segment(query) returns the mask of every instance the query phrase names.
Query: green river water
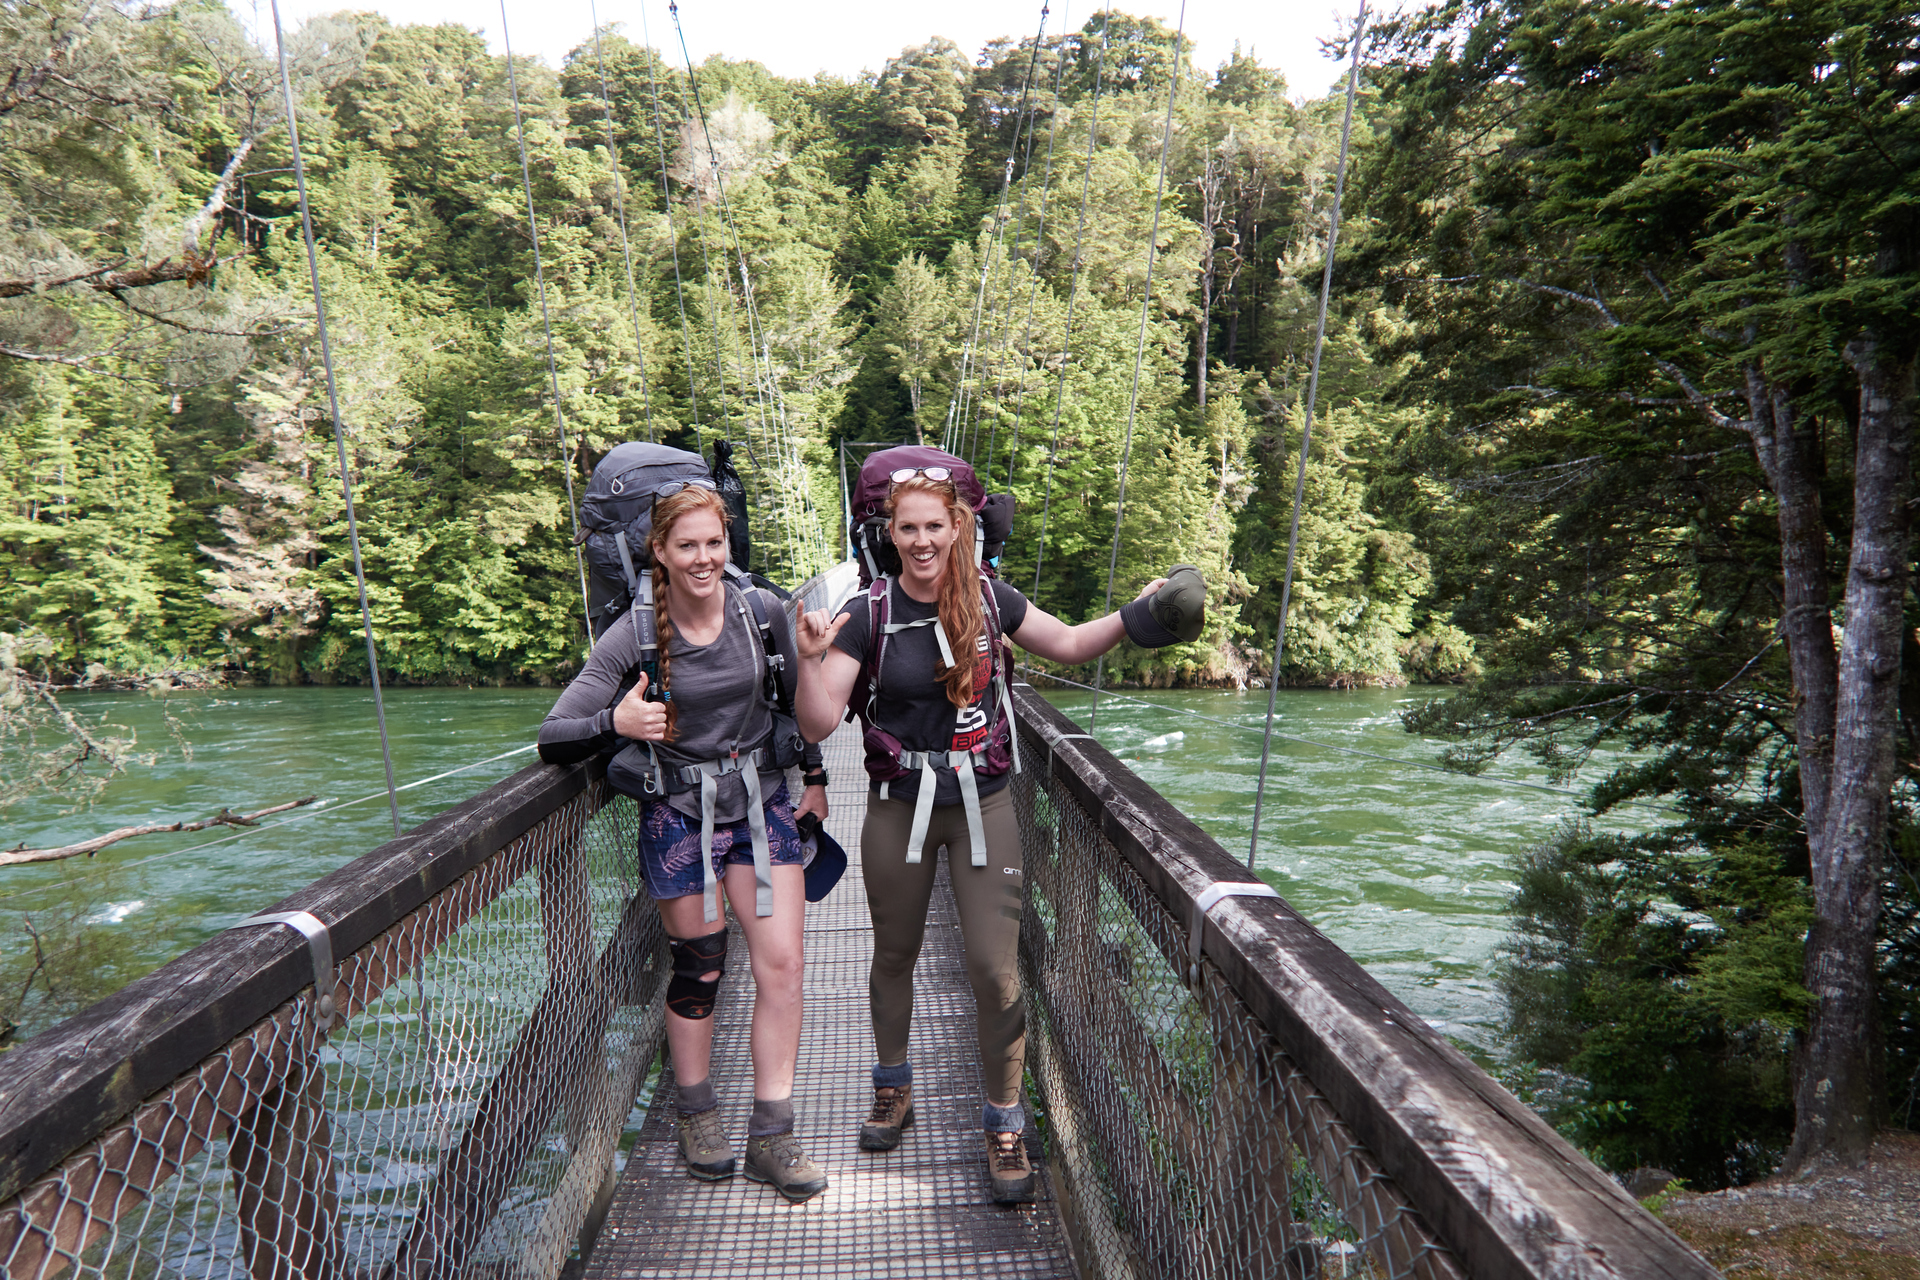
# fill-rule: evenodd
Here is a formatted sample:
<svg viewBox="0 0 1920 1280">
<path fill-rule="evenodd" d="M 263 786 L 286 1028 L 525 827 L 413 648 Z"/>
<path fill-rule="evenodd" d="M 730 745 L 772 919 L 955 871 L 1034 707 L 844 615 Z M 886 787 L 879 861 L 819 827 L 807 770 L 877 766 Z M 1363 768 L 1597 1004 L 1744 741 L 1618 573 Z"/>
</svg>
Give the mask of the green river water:
<svg viewBox="0 0 1920 1280">
<path fill-rule="evenodd" d="M 117 778 L 93 810 L 63 815 L 55 804 L 22 804 L 6 814 L 3 845 L 43 846 L 78 840 L 126 824 L 202 819 L 226 806 L 239 813 L 316 794 L 325 802 L 233 839 L 229 829 L 125 840 L 91 859 L 0 869 L 0 949 L 27 945 L 20 917 L 79 899 L 97 927 L 123 931 L 140 963 L 153 967 L 391 837 L 371 695 L 362 688 L 241 689 L 159 699 L 135 694 L 69 695 L 74 709 L 137 729 L 142 746 L 164 751 L 158 764 Z M 1489 966 L 1505 930 L 1506 859 L 1579 811 L 1569 796 L 1335 751 L 1334 746 L 1431 763 L 1437 747 L 1403 732 L 1397 713 L 1438 690 L 1282 691 L 1276 728 L 1327 746 L 1276 739 L 1262 821 L 1259 869 L 1300 910 L 1441 1031 L 1491 1052 L 1499 1013 Z M 1095 722 L 1099 739 L 1241 859 L 1247 853 L 1266 693 L 1171 691 L 1143 695 L 1149 705 L 1104 698 Z M 434 688 L 390 690 L 386 703 L 398 781 L 406 785 L 531 743 L 555 690 Z M 530 750 L 401 792 L 403 823 L 414 825 L 534 760 Z M 1084 725 L 1091 695 L 1069 691 L 1048 695 Z M 164 709 L 181 719 L 191 760 L 170 743 Z M 1230 728 L 1182 712 L 1235 722 Z"/>
</svg>

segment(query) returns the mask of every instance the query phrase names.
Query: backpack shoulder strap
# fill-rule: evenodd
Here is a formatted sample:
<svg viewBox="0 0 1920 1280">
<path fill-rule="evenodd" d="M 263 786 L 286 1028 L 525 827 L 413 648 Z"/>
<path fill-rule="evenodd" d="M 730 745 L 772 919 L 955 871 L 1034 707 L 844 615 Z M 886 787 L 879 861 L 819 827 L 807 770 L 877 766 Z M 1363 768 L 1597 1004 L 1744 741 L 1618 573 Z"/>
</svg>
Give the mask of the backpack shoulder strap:
<svg viewBox="0 0 1920 1280">
<path fill-rule="evenodd" d="M 985 607 L 984 611 L 989 642 L 989 689 L 987 701 L 996 707 L 1007 730 L 1011 767 L 1016 774 L 1022 771 L 1019 753 L 1018 730 L 1015 724 L 1010 688 L 1011 679 L 1002 645 L 1004 630 L 993 579 L 983 570 L 980 575 Z"/>
<path fill-rule="evenodd" d="M 740 591 L 758 632 L 763 666 L 763 695 L 769 705 L 789 715 L 793 714 L 793 697 L 782 677 L 786 667 L 785 656 L 777 650 L 772 632 L 771 615 L 766 592 L 756 587 L 742 586 Z"/>
<path fill-rule="evenodd" d="M 892 576 L 882 575 L 875 578 L 866 590 L 869 607 L 868 625 L 869 633 L 867 648 L 868 659 L 863 673 L 867 682 L 867 706 L 865 718 L 869 726 L 873 723 L 886 635 L 885 625 L 890 614 Z"/>
</svg>

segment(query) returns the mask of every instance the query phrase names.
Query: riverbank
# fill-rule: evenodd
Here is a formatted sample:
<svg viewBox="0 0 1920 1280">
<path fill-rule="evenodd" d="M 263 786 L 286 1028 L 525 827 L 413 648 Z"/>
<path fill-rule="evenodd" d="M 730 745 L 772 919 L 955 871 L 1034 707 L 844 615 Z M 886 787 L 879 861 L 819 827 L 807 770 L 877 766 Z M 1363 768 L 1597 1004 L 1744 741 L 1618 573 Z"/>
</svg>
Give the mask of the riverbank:
<svg viewBox="0 0 1920 1280">
<path fill-rule="evenodd" d="M 1675 1193 L 1658 1209 L 1664 1221 L 1726 1276 L 1754 1280 L 1920 1280 L 1920 1132 L 1890 1131 L 1881 1135 L 1865 1169 L 1835 1170 L 1798 1179 L 1776 1178 L 1708 1194 Z"/>
</svg>

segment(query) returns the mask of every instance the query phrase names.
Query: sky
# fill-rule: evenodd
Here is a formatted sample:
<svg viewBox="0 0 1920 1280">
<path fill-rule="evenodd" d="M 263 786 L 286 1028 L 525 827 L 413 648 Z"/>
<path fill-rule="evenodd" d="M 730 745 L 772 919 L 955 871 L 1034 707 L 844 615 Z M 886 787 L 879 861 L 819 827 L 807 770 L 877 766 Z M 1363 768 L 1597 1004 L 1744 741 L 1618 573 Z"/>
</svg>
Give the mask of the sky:
<svg viewBox="0 0 1920 1280">
<path fill-rule="evenodd" d="M 1033 34 L 1040 21 L 1039 4 L 986 0 L 943 6 L 906 4 L 896 0 L 824 0 L 813 5 L 790 0 L 682 0 L 680 18 L 689 51 L 696 63 L 715 53 L 758 61 L 789 78 L 810 78 L 819 70 L 851 77 L 864 70 L 879 71 L 889 58 L 936 35 L 945 36 L 973 56 L 993 37 Z M 1352 22 L 1354 4 L 1338 9 L 1328 0 L 1261 0 L 1257 3 L 1196 0 L 1187 7 L 1186 27 L 1195 66 L 1211 70 L 1226 59 L 1237 41 L 1263 64 L 1281 69 L 1294 100 L 1323 96 L 1342 75 L 1342 66 L 1322 59 L 1318 41 L 1335 37 Z M 537 55 L 554 67 L 592 31 L 594 5 L 601 23 L 618 24 L 637 42 L 642 28 L 641 0 L 506 0 L 515 53 Z M 499 0 L 281 0 L 282 21 L 291 29 L 312 15 L 345 9 L 378 11 L 397 24 L 457 22 L 483 31 L 495 53 L 502 50 Z M 1052 0 L 1047 32 L 1079 27 L 1098 7 L 1096 0 Z M 268 0 L 227 0 L 242 22 L 271 42 L 272 20 Z M 671 48 L 672 27 L 665 0 L 647 0 L 644 19 L 655 47 Z M 1122 12 L 1157 17 L 1171 28 L 1179 17 L 1181 0 L 1120 0 Z"/>
</svg>

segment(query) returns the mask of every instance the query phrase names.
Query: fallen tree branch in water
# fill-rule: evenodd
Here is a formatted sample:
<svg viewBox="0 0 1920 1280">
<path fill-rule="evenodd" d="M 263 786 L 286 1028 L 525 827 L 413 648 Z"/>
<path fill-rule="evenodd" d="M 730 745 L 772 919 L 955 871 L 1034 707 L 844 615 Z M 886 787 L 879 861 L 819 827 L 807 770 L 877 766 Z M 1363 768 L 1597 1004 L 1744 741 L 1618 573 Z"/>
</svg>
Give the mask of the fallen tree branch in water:
<svg viewBox="0 0 1920 1280">
<path fill-rule="evenodd" d="M 182 822 L 124 827 L 91 839 L 59 847 L 30 849 L 22 845 L 0 852 L 0 867 L 59 860 L 84 854 L 90 856 L 101 849 L 124 839 L 147 834 L 200 831 L 216 825 L 254 827 L 261 818 L 315 803 L 317 796 L 308 797 L 244 814 L 236 814 L 225 808 L 212 817 L 195 822 Z"/>
</svg>

